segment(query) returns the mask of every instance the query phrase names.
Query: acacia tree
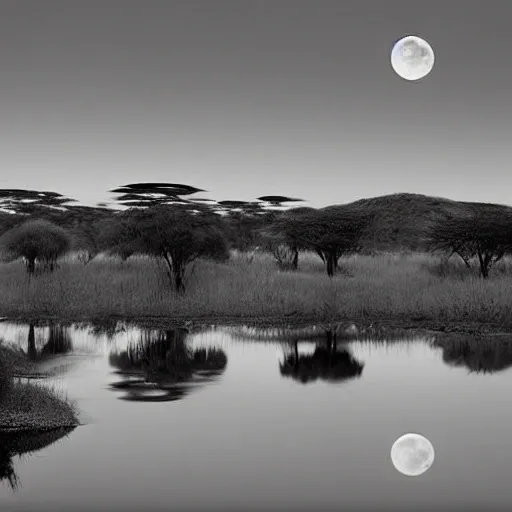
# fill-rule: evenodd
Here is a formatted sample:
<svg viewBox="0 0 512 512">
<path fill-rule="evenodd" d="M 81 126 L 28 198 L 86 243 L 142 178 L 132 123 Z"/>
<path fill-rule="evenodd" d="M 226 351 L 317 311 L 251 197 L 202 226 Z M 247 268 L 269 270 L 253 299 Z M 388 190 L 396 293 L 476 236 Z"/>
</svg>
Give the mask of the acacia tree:
<svg viewBox="0 0 512 512">
<path fill-rule="evenodd" d="M 75 202 L 77 200 L 66 197 L 61 194 L 56 192 L 19 189 L 0 189 L 0 208 L 17 214 L 30 215 L 43 211 L 47 211 L 51 209 L 56 210 L 66 207 L 68 203 Z"/>
<path fill-rule="evenodd" d="M 204 190 L 191 186 L 183 184 L 146 182 L 148 183 L 135 183 L 122 186 L 110 191 L 113 193 L 119 194 L 116 200 L 119 204 L 131 208 L 146 208 L 159 205 L 192 205 L 196 203 L 192 200 L 182 198 L 186 196 L 192 195 L 198 192 L 204 192 Z"/>
<path fill-rule="evenodd" d="M 4 214 L 0 220 L 0 234 L 15 225 L 30 219 L 43 219 L 51 222 L 67 230 L 71 238 L 71 251 L 81 251 L 79 256 L 85 265 L 98 254 L 97 239 L 97 230 L 95 224 L 100 220 L 110 216 L 113 212 L 109 208 L 97 206 L 96 207 L 73 204 L 76 200 L 55 192 L 18 189 L 0 189 L 0 208 L 11 214 Z"/>
<path fill-rule="evenodd" d="M 425 243 L 428 251 L 446 253 L 449 257 L 455 254 L 460 257 L 468 268 L 472 269 L 472 262 L 476 260 L 480 276 L 485 279 L 489 277 L 490 268 L 506 255 L 512 252 L 512 212 L 498 205 L 471 205 L 468 215 L 459 217 L 451 216 L 438 221 L 428 226 L 425 231 Z"/>
<path fill-rule="evenodd" d="M 325 263 L 328 276 L 332 278 L 338 266 L 338 260 L 344 255 L 360 251 L 362 247 L 362 242 L 372 217 L 364 212 L 341 207 L 331 207 L 318 210 L 311 208 L 299 208 L 290 210 L 281 216 L 276 222 L 273 229 L 302 247 L 309 249 L 317 253 Z"/>
<path fill-rule="evenodd" d="M 179 292 L 185 292 L 185 273 L 189 265 L 199 258 L 210 258 L 216 260 L 226 260 L 229 256 L 226 240 L 220 226 L 220 219 L 215 219 L 211 213 L 207 211 L 196 210 L 195 213 L 177 206 L 159 205 L 146 209 L 127 210 L 120 215 L 122 229 L 117 235 L 119 240 L 136 248 L 141 252 L 153 256 L 164 263 L 172 286 Z"/>
<path fill-rule="evenodd" d="M 28 273 L 33 274 L 36 269 L 36 262 L 43 263 L 43 268 L 53 272 L 55 268 L 57 260 L 69 250 L 71 242 L 71 238 L 66 230 L 46 220 L 39 219 L 37 220 L 30 220 L 20 225 L 13 228 L 0 237 L 0 244 L 9 255 L 16 259 L 21 257 L 25 259 Z"/>
</svg>

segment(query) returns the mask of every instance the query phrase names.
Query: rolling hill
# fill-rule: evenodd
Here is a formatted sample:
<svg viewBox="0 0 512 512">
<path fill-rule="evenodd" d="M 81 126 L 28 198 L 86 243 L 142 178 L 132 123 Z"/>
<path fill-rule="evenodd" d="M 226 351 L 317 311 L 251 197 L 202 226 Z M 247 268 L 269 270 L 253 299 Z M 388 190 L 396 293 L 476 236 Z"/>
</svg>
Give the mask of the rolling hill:
<svg viewBox="0 0 512 512">
<path fill-rule="evenodd" d="M 388 195 L 362 199 L 349 203 L 327 207 L 329 209 L 347 209 L 355 211 L 363 211 L 369 213 L 374 219 L 368 238 L 367 245 L 373 249 L 388 250 L 413 250 L 421 248 L 424 229 L 433 222 L 450 216 L 461 217 L 472 215 L 481 211 L 494 211 L 505 214 L 512 215 L 512 207 L 498 204 L 456 201 L 444 198 L 408 193 L 399 193 Z"/>
</svg>

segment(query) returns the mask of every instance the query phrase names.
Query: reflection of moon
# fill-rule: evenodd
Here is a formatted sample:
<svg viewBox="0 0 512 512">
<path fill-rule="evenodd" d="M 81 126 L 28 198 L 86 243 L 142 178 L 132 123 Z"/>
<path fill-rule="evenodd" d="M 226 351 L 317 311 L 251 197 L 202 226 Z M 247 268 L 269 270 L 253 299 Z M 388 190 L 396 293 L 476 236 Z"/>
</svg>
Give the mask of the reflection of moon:
<svg viewBox="0 0 512 512">
<path fill-rule="evenodd" d="M 391 451 L 391 457 L 393 464 L 398 471 L 407 476 L 416 476 L 422 474 L 430 468 L 434 460 L 434 450 L 433 446 L 428 439 L 418 434 L 412 433 L 408 433 L 397 439 L 393 445 Z"/>
<path fill-rule="evenodd" d="M 426 41 L 416 36 L 406 36 L 395 43 L 391 53 L 391 64 L 396 73 L 403 78 L 407 80 L 417 80 L 427 75 L 433 68 L 435 58 L 433 49 Z"/>
</svg>

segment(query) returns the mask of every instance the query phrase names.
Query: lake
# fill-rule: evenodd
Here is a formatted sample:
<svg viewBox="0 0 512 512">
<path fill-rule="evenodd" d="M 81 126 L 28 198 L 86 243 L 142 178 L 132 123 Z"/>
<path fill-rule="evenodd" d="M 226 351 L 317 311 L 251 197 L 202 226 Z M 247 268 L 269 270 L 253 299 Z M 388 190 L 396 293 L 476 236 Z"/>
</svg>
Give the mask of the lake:
<svg viewBox="0 0 512 512">
<path fill-rule="evenodd" d="M 502 339 L 478 349 L 462 339 L 444 348 L 436 346 L 431 335 L 387 342 L 362 339 L 338 344 L 328 357 L 322 344 L 296 335 L 283 341 L 247 328 L 211 327 L 199 332 L 149 332 L 125 326 L 109 333 L 86 326 L 42 328 L 0 323 L 0 337 L 21 347 L 45 369 L 54 369 L 53 376 L 44 380 L 76 402 L 83 425 L 31 455 L 13 456 L 12 464 L 18 484 L 13 488 L 5 478 L 0 484 L 0 510 L 11 511 L 202 511 L 346 510 L 351 511 L 510 510 L 512 506 L 512 399 L 512 351 Z M 436 449 L 433 466 L 418 478 L 401 475 L 390 462 L 391 444 L 405 432 L 417 432 L 427 437 Z M 153 352 L 137 356 L 142 361 L 136 369 L 134 351 L 127 357 L 129 347 L 167 347 L 172 346 L 196 350 L 176 384 L 141 375 L 141 364 L 147 373 Z"/>
</svg>

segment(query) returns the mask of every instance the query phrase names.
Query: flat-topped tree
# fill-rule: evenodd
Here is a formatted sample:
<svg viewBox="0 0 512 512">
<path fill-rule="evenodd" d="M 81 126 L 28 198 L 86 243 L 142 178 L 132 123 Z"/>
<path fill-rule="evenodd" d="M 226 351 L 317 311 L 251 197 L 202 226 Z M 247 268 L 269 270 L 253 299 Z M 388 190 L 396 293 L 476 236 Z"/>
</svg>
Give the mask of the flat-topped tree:
<svg viewBox="0 0 512 512">
<path fill-rule="evenodd" d="M 468 268 L 472 268 L 472 262 L 476 260 L 476 265 L 482 278 L 488 278 L 491 267 L 506 255 L 512 253 L 512 213 L 509 208 L 501 205 L 474 203 L 467 203 L 468 211 L 467 215 L 449 216 L 432 223 L 424 230 L 426 247 L 433 252 L 442 252 L 449 256 L 456 254 L 462 259 Z"/>
<path fill-rule="evenodd" d="M 56 192 L 19 189 L 0 189 L 0 209 L 21 214 L 29 215 L 41 211 L 53 209 L 60 210 L 66 209 L 69 203 L 77 202 L 76 200 L 65 196 Z"/>
<path fill-rule="evenodd" d="M 267 196 L 262 196 L 258 198 L 258 200 L 269 204 L 273 206 L 282 206 L 287 203 L 305 202 L 303 199 L 294 198 L 286 196 L 276 195 L 265 195 Z"/>
<path fill-rule="evenodd" d="M 2 219 L 1 233 L 30 218 L 35 219 L 42 219 L 53 223 L 67 230 L 71 238 L 71 251 L 80 251 L 80 256 L 83 262 L 87 263 L 99 252 L 96 241 L 97 231 L 95 224 L 102 219 L 111 216 L 113 212 L 109 208 L 98 206 L 94 207 L 76 204 L 76 200 L 55 192 L 17 189 L 0 189 L 0 209 L 15 213 L 14 215 L 5 214 Z M 8 215 L 13 219 L 4 219 Z"/>
<path fill-rule="evenodd" d="M 145 254 L 153 257 L 165 265 L 170 282 L 177 292 L 185 291 L 185 274 L 190 264 L 199 258 L 206 258 L 223 261 L 229 257 L 221 218 L 209 210 L 198 205 L 173 206 L 163 203 L 143 208 L 133 208 L 117 213 L 114 218 L 106 222 L 103 230 L 103 246 L 107 251 L 124 256 L 124 260 L 133 254 Z"/>
<path fill-rule="evenodd" d="M 360 251 L 362 247 L 362 242 L 369 226 L 373 219 L 372 215 L 365 212 L 364 210 L 341 206 L 324 208 L 319 210 L 312 208 L 303 207 L 289 210 L 281 214 L 272 227 L 273 233 L 281 233 L 283 237 L 294 242 L 299 246 L 316 252 L 322 259 L 326 265 L 327 274 L 332 277 L 337 269 L 338 261 L 342 256 Z"/>
<path fill-rule="evenodd" d="M 150 182 L 146 183 L 135 183 L 121 186 L 109 192 L 119 194 L 115 201 L 124 206 L 136 208 L 144 208 L 162 204 L 172 205 L 179 204 L 183 205 L 188 204 L 193 204 L 193 200 L 183 199 L 183 196 L 189 196 L 199 192 L 204 192 L 204 190 L 184 184 L 164 183 L 155 183 Z"/>
</svg>

